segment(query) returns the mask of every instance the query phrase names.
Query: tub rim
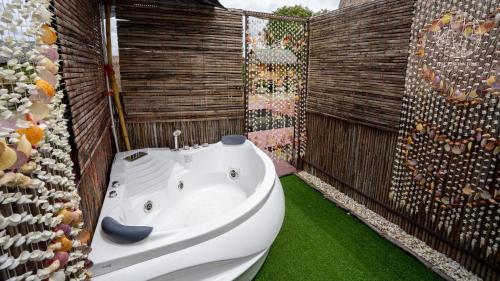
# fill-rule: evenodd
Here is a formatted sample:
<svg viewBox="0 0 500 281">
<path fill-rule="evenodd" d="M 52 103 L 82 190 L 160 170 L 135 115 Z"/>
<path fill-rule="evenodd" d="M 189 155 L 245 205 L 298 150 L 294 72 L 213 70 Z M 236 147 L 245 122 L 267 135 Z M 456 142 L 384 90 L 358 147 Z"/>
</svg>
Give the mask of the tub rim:
<svg viewBox="0 0 500 281">
<path fill-rule="evenodd" d="M 251 142 L 247 140 L 244 144 L 236 146 L 223 144 L 219 142 L 202 149 L 213 149 L 218 146 L 227 147 L 227 149 L 234 149 L 244 145 L 250 145 L 263 162 L 265 173 L 262 180 L 253 193 L 244 201 L 230 211 L 206 222 L 194 226 L 157 232 L 153 231 L 152 235 L 141 241 L 130 244 L 117 244 L 106 238 L 101 228 L 102 220 L 116 209 L 122 201 L 125 191 L 115 198 L 105 198 L 92 243 L 93 252 L 89 256 L 94 262 L 93 273 L 97 276 L 111 272 L 130 265 L 146 261 L 164 255 L 178 251 L 214 238 L 229 231 L 245 221 L 258 211 L 265 204 L 273 189 L 277 175 L 272 161 L 267 154 L 258 148 Z M 145 152 L 163 150 L 170 151 L 166 148 L 145 148 L 116 154 L 113 169 L 116 163 L 125 163 L 124 157 L 140 151 Z M 112 190 L 113 174 L 112 170 L 106 196 Z M 189 154 L 194 154 L 200 150 L 191 150 L 187 151 L 177 151 L 172 153 Z M 110 250 L 114 250 L 111 258 L 105 253 Z M 123 164 L 119 172 L 127 173 Z M 125 184 L 122 188 L 126 188 Z"/>
</svg>

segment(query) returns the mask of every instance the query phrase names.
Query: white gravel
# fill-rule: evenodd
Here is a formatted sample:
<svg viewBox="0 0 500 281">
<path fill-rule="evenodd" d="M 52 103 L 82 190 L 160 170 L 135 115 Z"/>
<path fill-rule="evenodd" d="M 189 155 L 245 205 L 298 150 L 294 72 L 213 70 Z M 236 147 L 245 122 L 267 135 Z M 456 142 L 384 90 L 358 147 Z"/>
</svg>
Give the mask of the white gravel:
<svg viewBox="0 0 500 281">
<path fill-rule="evenodd" d="M 304 171 L 302 171 L 295 174 L 321 193 L 327 198 L 346 210 L 348 210 L 355 216 L 381 235 L 392 242 L 405 250 L 414 256 L 432 270 L 447 280 L 483 280 L 469 271 L 452 259 L 428 246 L 426 243 L 407 233 L 397 225 L 387 220 L 338 190 L 334 187 L 318 178 Z"/>
</svg>

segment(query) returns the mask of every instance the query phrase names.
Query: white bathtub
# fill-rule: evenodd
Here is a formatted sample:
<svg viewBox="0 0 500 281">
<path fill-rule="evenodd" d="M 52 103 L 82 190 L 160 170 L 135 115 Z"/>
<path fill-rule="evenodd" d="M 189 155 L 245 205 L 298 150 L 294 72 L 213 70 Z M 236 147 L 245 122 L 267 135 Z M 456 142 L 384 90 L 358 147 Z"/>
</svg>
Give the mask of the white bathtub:
<svg viewBox="0 0 500 281">
<path fill-rule="evenodd" d="M 226 145 L 219 143 L 196 149 L 174 151 L 166 149 L 148 149 L 119 153 L 115 157 L 110 178 L 110 183 L 93 240 L 90 258 L 94 263 L 92 270 L 95 280 L 225 280 L 251 280 L 258 271 L 281 227 L 284 216 L 284 198 L 282 188 L 271 159 L 250 142 L 239 145 Z M 111 217 L 123 225 L 136 226 L 149 226 L 153 228 L 151 234 L 141 241 L 129 244 L 118 244 L 100 228 L 104 217 Z M 123 158 L 144 151 L 147 155 L 130 162 Z"/>
</svg>

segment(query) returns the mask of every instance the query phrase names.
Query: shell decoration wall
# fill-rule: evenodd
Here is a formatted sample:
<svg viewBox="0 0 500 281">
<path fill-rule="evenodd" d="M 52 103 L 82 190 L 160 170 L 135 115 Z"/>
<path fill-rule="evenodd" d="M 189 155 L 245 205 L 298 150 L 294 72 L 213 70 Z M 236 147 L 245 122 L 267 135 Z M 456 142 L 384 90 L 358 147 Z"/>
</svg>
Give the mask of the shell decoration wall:
<svg viewBox="0 0 500 281">
<path fill-rule="evenodd" d="M 54 26 L 51 2 L 46 0 L 0 0 L 0 7 L 0 107 L 0 279 L 12 281 L 17 280 L 85 280 L 90 278 L 90 274 L 87 270 L 92 264 L 87 258 L 90 248 L 87 244 L 91 235 L 89 231 L 82 229 L 82 212 L 78 209 L 80 198 L 76 190 L 68 137 L 67 122 L 64 118 L 66 106 L 62 101 L 64 95 L 59 72 L 58 36 Z"/>
<path fill-rule="evenodd" d="M 443 1 L 417 1 L 413 27 L 399 135 L 399 140 L 389 196 L 394 207 L 431 231 L 445 237 L 454 243 L 457 248 L 472 253 L 483 261 L 496 267 L 500 264 L 500 137 L 500 48 L 500 1 L 447 0 Z"/>
</svg>

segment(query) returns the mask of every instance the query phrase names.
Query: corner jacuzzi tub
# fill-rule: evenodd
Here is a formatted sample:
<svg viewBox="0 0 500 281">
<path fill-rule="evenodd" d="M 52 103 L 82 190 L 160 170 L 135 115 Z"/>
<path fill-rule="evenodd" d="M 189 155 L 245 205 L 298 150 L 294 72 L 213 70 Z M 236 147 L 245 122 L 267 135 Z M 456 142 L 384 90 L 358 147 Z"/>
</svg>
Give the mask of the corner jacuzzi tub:
<svg viewBox="0 0 500 281">
<path fill-rule="evenodd" d="M 110 178 L 110 183 L 93 240 L 90 258 L 94 263 L 92 270 L 95 280 L 125 281 L 130 280 L 251 280 L 263 264 L 269 249 L 280 229 L 284 218 L 284 197 L 282 188 L 270 158 L 250 142 L 237 145 L 226 145 L 221 142 L 196 149 L 175 151 L 166 149 L 147 149 L 118 153 L 115 158 Z"/>
</svg>

